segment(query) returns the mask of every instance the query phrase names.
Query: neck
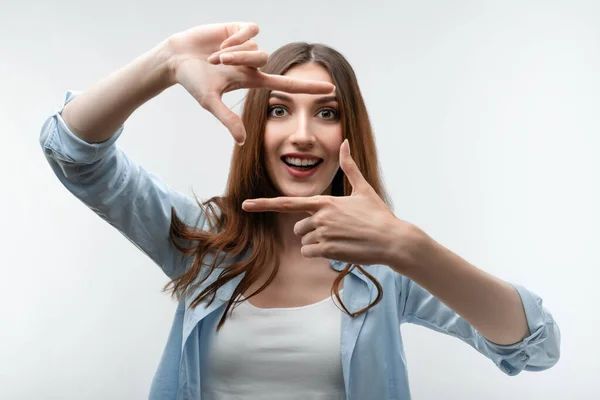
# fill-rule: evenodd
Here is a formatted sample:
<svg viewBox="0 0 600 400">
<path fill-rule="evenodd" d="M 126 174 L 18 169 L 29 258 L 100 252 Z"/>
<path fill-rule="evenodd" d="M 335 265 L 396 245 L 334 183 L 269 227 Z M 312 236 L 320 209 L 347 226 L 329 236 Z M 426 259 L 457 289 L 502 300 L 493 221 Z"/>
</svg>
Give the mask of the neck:
<svg viewBox="0 0 600 400">
<path fill-rule="evenodd" d="M 307 212 L 301 212 L 297 213 L 276 213 L 276 222 L 282 245 L 283 253 L 287 256 L 302 258 L 301 251 L 302 244 L 301 243 L 301 237 L 296 235 L 294 232 L 294 225 L 303 219 L 310 217 L 311 214 Z M 269 187 L 271 191 L 270 194 L 274 197 L 282 196 L 280 192 L 275 190 L 271 184 Z M 321 195 L 331 195 L 332 191 L 332 184 L 330 184 Z"/>
<path fill-rule="evenodd" d="M 294 227 L 297 222 L 310 216 L 310 214 L 306 212 L 302 212 L 300 213 L 278 213 L 276 217 L 279 235 L 280 235 L 284 253 L 291 256 L 301 256 L 300 250 L 302 246 L 301 241 L 301 237 L 296 235 L 294 232 Z"/>
</svg>

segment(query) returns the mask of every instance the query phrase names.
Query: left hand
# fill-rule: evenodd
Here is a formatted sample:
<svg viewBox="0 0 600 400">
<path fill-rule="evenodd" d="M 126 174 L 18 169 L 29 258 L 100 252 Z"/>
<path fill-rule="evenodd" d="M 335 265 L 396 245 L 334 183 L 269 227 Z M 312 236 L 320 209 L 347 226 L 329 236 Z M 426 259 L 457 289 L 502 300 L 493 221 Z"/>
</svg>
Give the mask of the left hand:
<svg viewBox="0 0 600 400">
<path fill-rule="evenodd" d="M 245 200 L 242 206 L 246 212 L 307 212 L 312 215 L 296 223 L 294 227 L 294 233 L 302 238 L 301 254 L 305 257 L 321 257 L 361 265 L 381 264 L 390 266 L 399 259 L 397 252 L 406 247 L 413 232 L 411 225 L 397 218 L 363 177 L 349 152 L 349 145 L 346 139 L 340 147 L 340 165 L 353 188 L 351 195 L 341 197 L 322 195 L 307 197 L 283 197 Z"/>
</svg>

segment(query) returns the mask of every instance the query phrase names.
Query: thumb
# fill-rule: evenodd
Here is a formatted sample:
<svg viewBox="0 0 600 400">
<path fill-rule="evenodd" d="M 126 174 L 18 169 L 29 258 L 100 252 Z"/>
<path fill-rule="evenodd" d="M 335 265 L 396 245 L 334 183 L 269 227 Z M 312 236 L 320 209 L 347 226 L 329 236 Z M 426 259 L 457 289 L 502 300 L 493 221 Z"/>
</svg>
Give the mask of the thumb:
<svg viewBox="0 0 600 400">
<path fill-rule="evenodd" d="M 240 117 L 231 110 L 224 104 L 219 96 L 215 95 L 207 95 L 200 103 L 200 105 L 215 116 L 230 132 L 236 142 L 241 146 L 246 141 L 246 132 Z"/>
<path fill-rule="evenodd" d="M 339 156 L 340 160 L 340 166 L 348 178 L 348 179 L 354 190 L 359 190 L 366 182 L 358 167 L 354 161 L 350 154 L 350 146 L 347 138 L 342 144 L 340 148 L 340 152 Z"/>
</svg>

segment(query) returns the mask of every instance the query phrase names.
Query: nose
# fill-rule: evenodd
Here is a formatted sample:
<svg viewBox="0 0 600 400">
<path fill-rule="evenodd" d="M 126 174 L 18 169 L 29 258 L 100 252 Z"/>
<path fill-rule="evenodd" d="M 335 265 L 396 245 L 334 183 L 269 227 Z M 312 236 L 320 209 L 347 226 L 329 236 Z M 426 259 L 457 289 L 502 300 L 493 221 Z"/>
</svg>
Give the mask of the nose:
<svg viewBox="0 0 600 400">
<path fill-rule="evenodd" d="M 309 148 L 313 146 L 316 140 L 310 118 L 307 116 L 301 115 L 297 120 L 296 127 L 289 139 L 295 145 L 299 147 L 305 147 Z"/>
</svg>

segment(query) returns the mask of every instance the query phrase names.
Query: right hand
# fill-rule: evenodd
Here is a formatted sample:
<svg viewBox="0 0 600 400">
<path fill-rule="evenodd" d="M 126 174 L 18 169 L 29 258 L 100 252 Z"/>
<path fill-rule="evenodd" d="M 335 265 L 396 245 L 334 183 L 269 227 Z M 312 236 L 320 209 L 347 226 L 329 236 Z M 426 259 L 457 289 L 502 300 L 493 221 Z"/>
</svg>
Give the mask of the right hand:
<svg viewBox="0 0 600 400">
<path fill-rule="evenodd" d="M 240 117 L 232 111 L 220 100 L 224 93 L 243 88 L 264 88 L 292 93 L 325 94 L 331 93 L 335 87 L 327 82 L 300 80 L 278 75 L 265 74 L 257 69 L 266 64 L 268 57 L 266 52 L 258 50 L 257 44 L 251 39 L 259 33 L 259 27 L 253 23 L 233 23 L 202 25 L 173 35 L 167 40 L 171 57 L 170 71 L 174 82 L 182 85 L 198 102 L 201 106 L 210 112 L 227 127 L 236 142 L 242 146 L 246 138 L 246 132 Z M 223 54 L 233 54 L 233 61 L 223 60 Z"/>
</svg>

